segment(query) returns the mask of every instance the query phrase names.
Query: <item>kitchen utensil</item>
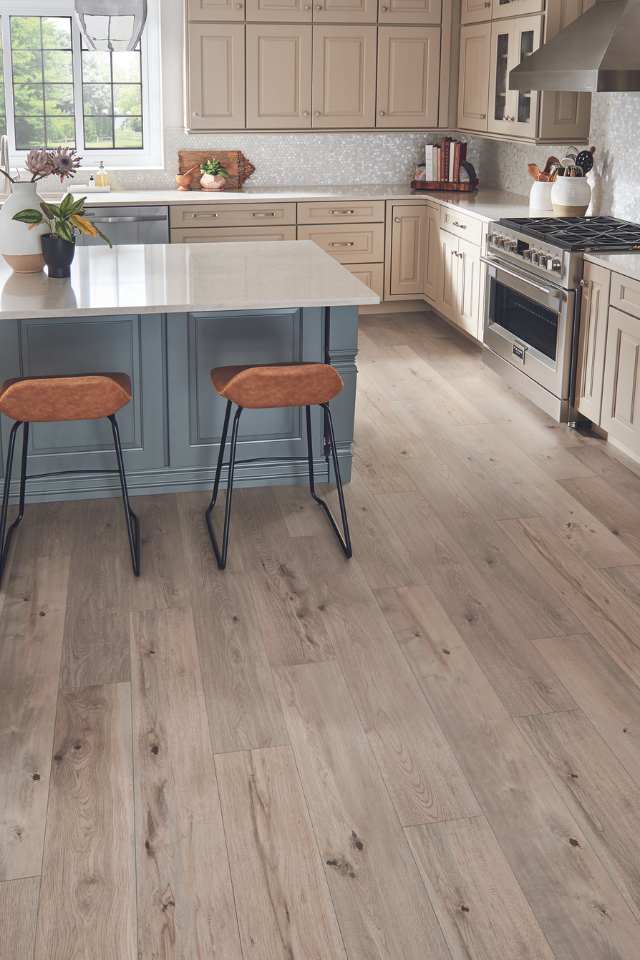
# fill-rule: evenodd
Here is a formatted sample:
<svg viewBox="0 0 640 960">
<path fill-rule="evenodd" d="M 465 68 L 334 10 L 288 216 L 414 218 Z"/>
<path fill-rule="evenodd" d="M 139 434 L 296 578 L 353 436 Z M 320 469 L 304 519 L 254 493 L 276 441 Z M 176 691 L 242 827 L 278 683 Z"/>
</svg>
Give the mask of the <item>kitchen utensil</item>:
<svg viewBox="0 0 640 960">
<path fill-rule="evenodd" d="M 533 163 L 528 163 L 527 168 L 529 173 L 532 178 L 536 181 L 540 180 L 542 172 L 537 164 Z"/>
<path fill-rule="evenodd" d="M 579 152 L 576 158 L 576 163 L 583 171 L 585 175 L 592 170 L 594 163 L 593 155 L 596 151 L 594 146 L 586 150 Z"/>
</svg>

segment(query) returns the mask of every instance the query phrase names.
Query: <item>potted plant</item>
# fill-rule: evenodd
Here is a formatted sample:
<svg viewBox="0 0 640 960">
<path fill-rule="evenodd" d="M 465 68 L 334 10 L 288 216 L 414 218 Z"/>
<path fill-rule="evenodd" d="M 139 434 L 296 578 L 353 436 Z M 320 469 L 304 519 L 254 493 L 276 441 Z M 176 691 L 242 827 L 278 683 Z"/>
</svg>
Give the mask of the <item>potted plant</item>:
<svg viewBox="0 0 640 960">
<path fill-rule="evenodd" d="M 225 181 L 229 176 L 228 172 L 217 159 L 211 158 L 204 161 L 200 166 L 201 176 L 200 182 L 201 188 L 206 191 L 213 191 L 222 189 Z"/>
<path fill-rule="evenodd" d="M 14 179 L 9 170 L 0 168 L 0 172 L 11 185 L 11 193 L 0 210 L 0 253 L 15 272 L 40 272 L 44 264 L 41 236 L 46 232 L 46 224 L 29 223 L 29 228 L 16 221 L 15 214 L 25 209 L 38 207 L 39 198 L 36 187 L 40 181 L 51 175 L 59 177 L 61 183 L 74 175 L 81 161 L 73 149 L 59 148 L 51 151 L 36 148 L 28 153 L 25 164 L 26 172 L 31 175 L 29 179 L 22 179 L 20 172 Z"/>
<path fill-rule="evenodd" d="M 75 200 L 72 194 L 68 193 L 59 205 L 42 201 L 39 209 L 25 209 L 15 214 L 13 219 L 35 228 L 44 225 L 45 231 L 41 237 L 42 251 L 50 278 L 65 278 L 70 276 L 70 269 L 75 253 L 75 240 L 77 231 L 92 238 L 98 236 L 111 247 L 110 239 L 96 227 L 85 215 L 85 206 L 86 196 Z"/>
</svg>

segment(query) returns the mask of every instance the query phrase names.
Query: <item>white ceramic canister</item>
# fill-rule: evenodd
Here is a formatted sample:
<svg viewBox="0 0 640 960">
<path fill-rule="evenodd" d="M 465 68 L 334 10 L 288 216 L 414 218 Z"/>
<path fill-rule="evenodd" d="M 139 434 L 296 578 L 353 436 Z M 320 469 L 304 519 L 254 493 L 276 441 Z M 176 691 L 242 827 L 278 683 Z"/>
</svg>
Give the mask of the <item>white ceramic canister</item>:
<svg viewBox="0 0 640 960">
<path fill-rule="evenodd" d="M 585 176 L 579 177 L 558 176 L 553 184 L 551 195 L 553 211 L 556 216 L 584 216 L 591 201 L 591 188 Z"/>
<path fill-rule="evenodd" d="M 29 229 L 29 225 L 13 219 L 15 214 L 25 209 L 40 209 L 40 198 L 37 192 L 35 183 L 27 182 L 15 182 L 12 186 L 10 195 L 3 203 L 0 213 L 0 252 L 11 268 L 17 273 L 36 273 L 42 270 L 44 266 L 41 243 L 41 237 L 49 231 L 45 223 Z"/>
<path fill-rule="evenodd" d="M 552 213 L 553 209 L 551 197 L 553 182 L 539 181 L 534 181 L 532 185 L 529 197 L 529 210 L 532 215 L 548 215 Z"/>
</svg>

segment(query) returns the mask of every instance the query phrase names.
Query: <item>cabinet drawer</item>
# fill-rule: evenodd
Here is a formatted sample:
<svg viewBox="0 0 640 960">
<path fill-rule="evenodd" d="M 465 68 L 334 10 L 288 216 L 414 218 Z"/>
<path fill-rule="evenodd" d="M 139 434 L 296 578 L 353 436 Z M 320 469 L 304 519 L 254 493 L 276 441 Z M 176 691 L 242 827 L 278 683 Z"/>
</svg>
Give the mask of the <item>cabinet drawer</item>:
<svg viewBox="0 0 640 960">
<path fill-rule="evenodd" d="M 637 318 L 640 318 L 640 282 L 614 273 L 611 278 L 610 299 L 610 304 L 615 307 Z"/>
<path fill-rule="evenodd" d="M 384 225 L 380 223 L 366 226 L 332 225 L 304 226 L 298 227 L 298 239 L 306 239 L 314 241 L 324 250 L 342 263 L 369 263 L 384 260 Z"/>
<path fill-rule="evenodd" d="M 296 240 L 296 230 L 295 226 L 269 227 L 250 226 L 246 227 L 199 228 L 193 229 L 183 228 L 171 230 L 171 243 L 180 243 L 221 242 L 246 241 L 271 241 Z"/>
<path fill-rule="evenodd" d="M 371 264 L 345 264 L 346 269 L 377 294 L 383 300 L 384 270 L 384 266 L 381 262 Z"/>
<path fill-rule="evenodd" d="M 298 224 L 328 224 L 346 222 L 359 223 L 384 222 L 384 201 L 378 201 L 334 202 L 307 202 L 298 204 Z"/>
<path fill-rule="evenodd" d="M 544 13 L 545 5 L 544 0 L 493 0 L 492 11 L 492 19 L 508 18 L 528 14 Z"/>
<path fill-rule="evenodd" d="M 227 203 L 211 203 L 198 205 L 172 206 L 170 213 L 171 228 L 253 226 L 275 224 L 279 226 L 296 224 L 296 203 L 273 204 Z"/>
<path fill-rule="evenodd" d="M 441 210 L 441 227 L 469 242 L 481 245 L 482 237 L 482 222 L 475 218 L 464 215 L 455 210 L 444 207 Z"/>
</svg>

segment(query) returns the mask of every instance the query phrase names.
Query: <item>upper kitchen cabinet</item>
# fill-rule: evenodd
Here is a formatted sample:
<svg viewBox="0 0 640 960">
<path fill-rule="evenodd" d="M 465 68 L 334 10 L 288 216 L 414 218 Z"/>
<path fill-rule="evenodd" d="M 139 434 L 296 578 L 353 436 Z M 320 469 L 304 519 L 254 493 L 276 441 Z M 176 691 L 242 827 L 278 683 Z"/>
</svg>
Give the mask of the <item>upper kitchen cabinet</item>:
<svg viewBox="0 0 640 960">
<path fill-rule="evenodd" d="M 433 25 L 440 24 L 442 13 L 442 0 L 379 0 L 378 19 L 380 23 L 415 24 Z"/>
<path fill-rule="evenodd" d="M 312 0 L 246 0 L 246 21 L 251 22 L 311 22 L 312 18 L 313 6 Z"/>
<path fill-rule="evenodd" d="M 545 6 L 545 0 L 493 0 L 492 5 L 492 19 L 510 18 L 518 16 L 540 13 L 544 12 Z"/>
<path fill-rule="evenodd" d="M 367 23 L 375 24 L 377 19 L 377 0 L 316 0 L 313 4 L 313 18 L 316 23 L 344 23 L 348 24 Z"/>
<path fill-rule="evenodd" d="M 492 16 L 492 0 L 462 0 L 461 5 L 461 15 L 460 17 L 462 25 L 486 21 L 490 21 Z"/>
<path fill-rule="evenodd" d="M 437 126 L 440 67 L 440 28 L 434 27 L 383 26 L 379 28 L 378 37 L 377 127 L 423 128 Z"/>
<path fill-rule="evenodd" d="M 458 90 L 458 125 L 463 129 L 475 131 L 486 131 L 488 126 L 488 98 L 490 67 L 491 35 L 491 23 L 479 23 L 462 27 L 460 37 L 460 74 Z"/>
<path fill-rule="evenodd" d="M 306 128 L 311 126 L 311 67 L 312 25 L 278 24 L 247 24 L 246 29 L 246 122 L 248 127 L 258 129 Z"/>
<path fill-rule="evenodd" d="M 373 127 L 375 122 L 376 58 L 376 43 L 377 31 L 375 26 L 316 26 L 313 30 L 313 128 L 330 128 Z"/>
<path fill-rule="evenodd" d="M 243 24 L 221 23 L 191 23 L 188 27 L 188 53 L 187 76 L 188 106 L 188 125 L 191 130 L 240 129 L 245 126 L 245 28 Z"/>
<path fill-rule="evenodd" d="M 588 139 L 590 126 L 591 96 L 587 93 L 546 91 L 540 94 L 540 137 L 550 142 L 584 142 Z M 594 0 L 548 0 L 545 22 L 544 41 L 547 42 L 569 24 L 593 5 Z"/>
<path fill-rule="evenodd" d="M 222 21 L 242 21 L 245 17 L 245 0 L 187 0 L 187 16 L 189 21 L 217 22 Z"/>
<path fill-rule="evenodd" d="M 543 16 L 534 16 L 494 22 L 492 26 L 491 43 L 488 122 L 488 132 L 500 133 L 523 138 L 535 138 L 538 130 L 538 91 L 523 92 L 509 89 L 509 73 L 528 55 L 540 46 Z"/>
</svg>

